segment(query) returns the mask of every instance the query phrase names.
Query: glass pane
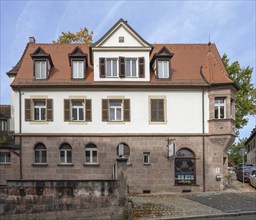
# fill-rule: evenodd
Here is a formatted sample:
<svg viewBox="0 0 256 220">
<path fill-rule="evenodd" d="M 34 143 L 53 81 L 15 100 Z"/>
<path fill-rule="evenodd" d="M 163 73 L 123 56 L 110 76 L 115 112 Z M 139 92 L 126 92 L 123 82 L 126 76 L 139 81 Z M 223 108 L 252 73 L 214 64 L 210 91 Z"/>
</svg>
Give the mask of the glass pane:
<svg viewBox="0 0 256 220">
<path fill-rule="evenodd" d="M 10 153 L 6 153 L 6 162 L 9 163 L 11 162 L 11 157 L 10 159 L 11 155 Z"/>
<path fill-rule="evenodd" d="M 46 151 L 44 150 L 40 152 L 42 152 L 42 161 L 40 162 L 45 163 L 47 162 L 46 155 Z"/>
<path fill-rule="evenodd" d="M 83 108 L 79 108 L 79 120 L 84 120 L 84 109 Z"/>
<path fill-rule="evenodd" d="M 40 109 L 36 108 L 34 110 L 34 120 L 39 120 L 39 110 Z"/>
<path fill-rule="evenodd" d="M 125 72 L 126 76 L 130 76 L 130 60 L 126 60 L 125 63 Z"/>
<path fill-rule="evenodd" d="M 177 156 L 182 157 L 194 157 L 194 153 L 191 151 L 187 149 L 183 149 L 179 150 L 176 154 Z"/>
<path fill-rule="evenodd" d="M 121 107 L 121 102 L 122 104 L 121 100 L 111 100 L 110 102 L 109 100 L 110 107 Z"/>
<path fill-rule="evenodd" d="M 72 108 L 72 120 L 77 120 L 77 109 L 76 108 Z"/>
<path fill-rule="evenodd" d="M 72 151 L 67 151 L 67 163 L 71 163 L 72 161 Z"/>
<path fill-rule="evenodd" d="M 224 106 L 220 106 L 220 118 L 224 118 Z"/>
<path fill-rule="evenodd" d="M 113 60 L 113 76 L 117 76 L 117 60 Z"/>
<path fill-rule="evenodd" d="M 0 153 L 0 162 L 3 163 L 5 162 L 5 153 Z"/>
<path fill-rule="evenodd" d="M 163 78 L 163 73 L 162 75 L 163 71 L 163 63 L 164 62 L 160 61 L 158 63 L 158 76 L 159 78 Z"/>
<path fill-rule="evenodd" d="M 73 61 L 73 78 L 77 78 L 77 74 L 78 76 L 77 71 L 78 73 L 77 62 L 76 61 Z"/>
<path fill-rule="evenodd" d="M 92 151 L 93 156 L 92 161 L 93 163 L 97 163 L 97 151 Z"/>
<path fill-rule="evenodd" d="M 41 63 L 41 78 L 44 79 L 46 78 L 46 62 L 44 61 L 42 62 Z"/>
<path fill-rule="evenodd" d="M 116 111 L 116 120 L 121 120 L 122 118 L 121 119 L 121 114 L 122 110 L 119 108 L 117 108 Z"/>
<path fill-rule="evenodd" d="M 215 117 L 216 119 L 219 118 L 218 113 L 218 108 L 219 107 L 215 106 Z"/>
<path fill-rule="evenodd" d="M 107 76 L 111 76 L 111 60 L 107 60 L 106 63 L 106 70 Z"/>
<path fill-rule="evenodd" d="M 46 113 L 46 109 L 45 108 L 41 108 L 41 120 L 45 120 Z"/>
<path fill-rule="evenodd" d="M 85 154 L 86 159 L 86 163 L 90 163 L 90 151 L 88 151 L 86 150 L 85 152 L 86 156 Z"/>
<path fill-rule="evenodd" d="M 37 149 L 35 152 L 35 163 L 40 163 L 40 153 Z"/>
<path fill-rule="evenodd" d="M 132 76 L 135 77 L 136 75 L 136 60 L 132 60 Z"/>
<path fill-rule="evenodd" d="M 110 114 L 109 112 L 110 116 L 109 114 L 110 120 L 115 120 L 115 109 L 111 108 L 110 109 Z"/>
<path fill-rule="evenodd" d="M 65 163 L 65 151 L 60 151 L 60 161 L 61 163 Z"/>
<path fill-rule="evenodd" d="M 36 79 L 40 78 L 40 62 L 35 62 L 35 77 Z"/>
</svg>

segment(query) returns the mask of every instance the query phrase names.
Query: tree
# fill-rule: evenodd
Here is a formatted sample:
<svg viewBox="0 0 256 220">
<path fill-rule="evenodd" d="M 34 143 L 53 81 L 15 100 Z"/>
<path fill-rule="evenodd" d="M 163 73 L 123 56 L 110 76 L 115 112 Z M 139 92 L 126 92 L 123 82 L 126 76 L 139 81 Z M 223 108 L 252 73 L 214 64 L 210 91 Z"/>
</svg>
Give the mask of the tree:
<svg viewBox="0 0 256 220">
<path fill-rule="evenodd" d="M 230 64 L 228 58 L 226 54 L 222 55 L 222 60 L 227 71 L 229 75 L 229 76 L 240 88 L 241 89 L 236 92 L 236 123 L 237 133 L 239 133 L 238 130 L 239 129 L 243 128 L 248 122 L 248 118 L 246 118 L 246 116 L 251 115 L 255 115 L 256 113 L 256 90 L 252 82 L 252 78 L 253 68 L 249 66 L 245 67 L 246 68 L 241 68 L 239 63 L 240 62 L 236 61 Z"/>
<path fill-rule="evenodd" d="M 243 160 L 242 156 L 239 155 L 239 151 L 240 149 L 245 147 L 245 143 L 247 139 L 248 138 L 242 138 L 244 139 L 239 139 L 239 141 L 238 142 L 233 144 L 228 153 L 228 158 L 229 162 L 233 163 L 237 165 L 242 164 Z M 246 162 L 246 157 L 244 157 L 244 162 Z"/>
<path fill-rule="evenodd" d="M 87 45 L 91 45 L 92 43 L 92 38 L 93 32 L 88 33 L 90 32 L 88 30 L 85 26 L 84 28 L 80 28 L 80 29 L 81 30 L 76 33 L 75 34 L 70 32 L 71 31 L 66 32 L 62 32 L 62 33 L 57 40 L 58 41 L 53 41 L 51 42 L 61 44 L 70 43 L 85 43 Z"/>
</svg>

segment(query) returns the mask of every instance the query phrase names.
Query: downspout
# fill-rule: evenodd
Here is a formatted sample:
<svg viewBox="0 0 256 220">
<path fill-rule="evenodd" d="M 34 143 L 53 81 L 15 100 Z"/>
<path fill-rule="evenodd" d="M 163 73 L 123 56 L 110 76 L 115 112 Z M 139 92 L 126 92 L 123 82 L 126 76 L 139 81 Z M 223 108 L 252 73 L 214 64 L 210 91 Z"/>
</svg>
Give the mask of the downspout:
<svg viewBox="0 0 256 220">
<path fill-rule="evenodd" d="M 21 100 L 21 95 L 20 86 L 19 89 L 19 131 L 20 137 L 19 135 L 20 149 L 20 177 L 21 181 L 23 179 L 22 164 L 22 135 L 21 137 L 22 129 L 22 123 L 21 125 L 22 121 L 21 116 L 22 116 L 21 111 L 21 106 L 22 102 L 21 104 L 22 98 Z"/>
<path fill-rule="evenodd" d="M 204 125 L 205 121 L 205 115 L 204 100 L 205 87 L 203 87 L 202 96 L 202 140 L 203 144 L 202 142 L 203 147 L 202 145 L 203 149 L 203 192 L 205 192 L 205 183 L 206 179 L 205 174 L 206 173 L 205 166 L 205 123 Z"/>
</svg>

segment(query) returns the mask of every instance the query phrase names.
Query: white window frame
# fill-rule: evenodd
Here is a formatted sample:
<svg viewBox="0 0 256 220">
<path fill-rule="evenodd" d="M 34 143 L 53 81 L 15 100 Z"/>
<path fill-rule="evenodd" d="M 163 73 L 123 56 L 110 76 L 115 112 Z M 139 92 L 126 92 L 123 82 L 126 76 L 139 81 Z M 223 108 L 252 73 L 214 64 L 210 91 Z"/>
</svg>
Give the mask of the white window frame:
<svg viewBox="0 0 256 220">
<path fill-rule="evenodd" d="M 0 159 L 0 164 L 10 164 L 11 162 L 11 153 L 9 152 L 0 152 L 0 156 L 1 154 L 0 158 L 2 159 L 2 158 L 5 160 L 1 161 Z"/>
<path fill-rule="evenodd" d="M 72 121 L 85 121 L 85 105 L 84 100 L 73 100 L 75 99 L 71 100 L 71 117 Z M 74 117 L 73 110 L 77 111 L 76 112 L 77 118 L 75 119 Z M 80 115 L 80 111 L 81 109 L 83 114 L 83 118 L 81 120 Z M 77 102 L 77 103 L 80 102 L 81 104 L 82 105 L 78 105 L 74 103 Z"/>
<path fill-rule="evenodd" d="M 226 98 L 224 97 L 215 97 L 214 102 L 214 118 L 217 119 L 225 119 L 226 117 Z M 221 108 L 223 107 L 224 114 L 222 118 L 221 116 Z M 216 110 L 217 107 L 217 115 L 218 113 L 217 118 L 215 112 Z M 224 102 L 221 102 L 222 101 Z"/>
<path fill-rule="evenodd" d="M 130 153 L 130 148 L 127 144 L 121 143 L 119 145 L 118 143 L 117 150 L 117 156 L 123 158 L 127 158 L 127 164 L 130 164 L 130 154 L 128 155 L 127 153 L 127 155 L 123 152 L 125 152 L 124 148 L 125 146 L 123 145 L 127 145 L 126 146 L 129 150 Z"/>
<path fill-rule="evenodd" d="M 35 79 L 46 79 L 47 77 L 47 61 L 45 60 L 36 60 L 35 63 Z M 44 65 L 44 70 L 43 68 Z"/>
<path fill-rule="evenodd" d="M 87 164 L 98 164 L 98 151 L 96 145 L 92 144 L 88 144 L 85 148 L 85 162 Z M 95 153 L 96 151 L 96 161 L 93 161 L 94 158 L 93 153 Z M 87 161 L 87 156 L 86 154 L 89 153 L 89 161 Z M 95 147 L 90 147 L 90 145 L 94 146 Z"/>
<path fill-rule="evenodd" d="M 105 65 L 106 77 L 112 78 L 110 77 L 116 77 L 114 78 L 118 77 L 118 59 L 116 58 L 106 58 Z M 110 63 L 110 72 L 108 72 L 108 67 Z M 116 65 L 116 68 L 114 68 L 114 65 Z M 116 69 L 116 72 L 114 72 L 114 69 Z"/>
<path fill-rule="evenodd" d="M 43 144 L 39 144 L 35 146 L 34 151 L 34 163 L 37 164 L 43 164 L 47 163 L 47 152 L 46 148 Z M 38 155 L 39 161 L 36 161 L 36 152 L 38 152 L 39 156 Z M 45 153 L 45 161 L 43 161 L 43 153 Z"/>
<path fill-rule="evenodd" d="M 72 75 L 73 79 L 83 79 L 84 77 L 84 71 L 85 73 L 84 68 L 85 70 L 84 66 L 85 67 L 84 63 L 86 63 L 82 60 L 73 60 L 72 63 Z"/>
<path fill-rule="evenodd" d="M 72 164 L 72 148 L 70 147 L 71 148 L 67 148 L 67 146 L 69 147 L 68 145 L 64 145 L 60 147 L 59 152 L 59 160 L 60 164 Z M 68 152 L 70 152 L 71 154 L 71 160 L 69 163 L 68 160 Z M 64 152 L 64 161 L 62 161 L 61 152 Z"/>
<path fill-rule="evenodd" d="M 46 121 L 46 112 L 47 110 L 46 105 L 46 101 L 44 100 L 33 100 L 33 117 L 35 121 Z M 36 119 L 36 110 L 38 110 L 38 119 Z M 44 103 L 44 105 L 39 105 L 39 103 Z M 43 112 L 44 109 L 44 114 Z"/>
<path fill-rule="evenodd" d="M 167 60 L 158 60 L 158 78 L 162 78 L 164 79 L 169 78 L 169 61 Z"/>
<path fill-rule="evenodd" d="M 135 58 L 125 58 L 125 77 L 137 77 L 137 59 Z M 135 72 L 133 72 L 133 65 L 135 65 Z"/>
<path fill-rule="evenodd" d="M 123 100 L 117 99 L 110 99 L 109 102 L 109 121 L 123 121 Z M 113 102 L 118 102 L 116 101 L 120 101 L 120 106 L 114 106 L 110 104 Z M 115 111 L 114 112 L 114 118 L 111 118 L 111 110 Z M 118 110 L 120 110 L 121 117 L 119 118 L 117 118 Z"/>
</svg>

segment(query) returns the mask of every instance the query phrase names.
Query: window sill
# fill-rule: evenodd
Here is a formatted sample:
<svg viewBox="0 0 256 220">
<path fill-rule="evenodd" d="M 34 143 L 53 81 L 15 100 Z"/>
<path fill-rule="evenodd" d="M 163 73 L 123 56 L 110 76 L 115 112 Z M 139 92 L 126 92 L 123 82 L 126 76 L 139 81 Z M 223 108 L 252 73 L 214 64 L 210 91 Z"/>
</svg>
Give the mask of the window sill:
<svg viewBox="0 0 256 220">
<path fill-rule="evenodd" d="M 74 163 L 58 163 L 57 166 L 74 166 Z"/>
<path fill-rule="evenodd" d="M 149 121 L 149 124 L 152 125 L 162 125 L 167 124 L 167 121 L 163 121 L 155 122 Z"/>
<path fill-rule="evenodd" d="M 47 167 L 48 165 L 48 163 L 33 163 L 32 166 L 35 167 Z"/>
<path fill-rule="evenodd" d="M 1 162 L 0 165 L 11 165 L 11 162 Z"/>
<path fill-rule="evenodd" d="M 174 186 L 195 186 L 199 187 L 201 185 L 195 184 L 174 184 Z"/>
<path fill-rule="evenodd" d="M 80 124 L 83 125 L 88 123 L 85 121 L 69 121 L 69 123 L 67 124 L 74 125 L 78 125 Z"/>
<path fill-rule="evenodd" d="M 83 166 L 86 167 L 86 166 L 91 167 L 98 167 L 101 165 L 98 163 L 84 163 Z"/>
<path fill-rule="evenodd" d="M 47 121 L 31 121 L 30 124 L 41 124 L 39 125 L 45 124 L 49 124 L 49 122 Z"/>
<path fill-rule="evenodd" d="M 123 121 L 108 121 L 107 124 L 125 124 L 127 122 Z"/>
<path fill-rule="evenodd" d="M 151 166 L 151 164 L 150 163 L 146 164 L 145 163 L 142 165 L 147 166 Z"/>
<path fill-rule="evenodd" d="M 134 166 L 130 163 L 127 163 L 128 168 L 129 167 L 130 167 Z"/>
</svg>

